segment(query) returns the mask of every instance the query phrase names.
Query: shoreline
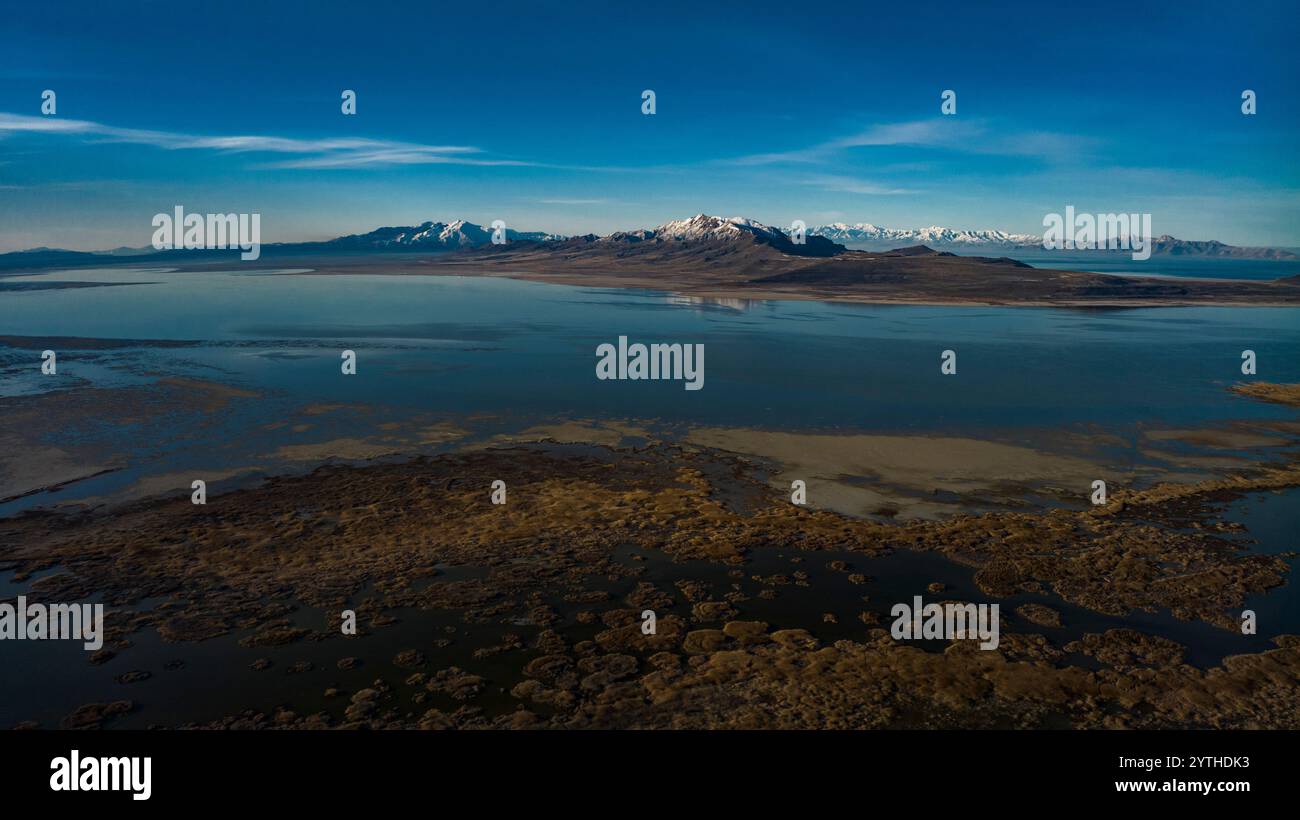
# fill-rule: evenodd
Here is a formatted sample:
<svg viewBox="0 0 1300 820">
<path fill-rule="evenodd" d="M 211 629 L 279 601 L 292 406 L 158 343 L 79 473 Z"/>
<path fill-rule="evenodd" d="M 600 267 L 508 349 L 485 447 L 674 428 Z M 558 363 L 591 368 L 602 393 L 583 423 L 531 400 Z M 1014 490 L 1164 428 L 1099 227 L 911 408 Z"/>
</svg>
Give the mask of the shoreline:
<svg viewBox="0 0 1300 820">
<path fill-rule="evenodd" d="M 891 306 L 948 307 L 999 307 L 1120 310 L 1171 307 L 1221 307 L 1300 308 L 1300 299 L 1293 302 L 1282 301 L 1204 300 L 1187 301 L 1173 300 L 1133 300 L 1117 301 L 1095 300 L 1001 300 L 994 299 L 881 297 L 838 294 L 794 293 L 787 291 L 742 289 L 737 288 L 723 289 L 701 286 L 696 288 L 668 287 L 648 279 L 631 281 L 615 275 L 604 277 L 582 277 L 520 271 L 493 272 L 439 271 L 363 271 L 322 269 L 279 274 L 283 276 L 340 276 L 345 275 L 467 277 L 499 278 L 567 286 L 651 291 L 685 297 L 765 301 L 810 302 Z M 1229 282 L 1235 280 L 1196 280 L 1200 281 Z"/>
<path fill-rule="evenodd" d="M 1112 310 L 1164 307 L 1300 307 L 1300 283 L 1291 284 L 1292 277 L 1263 280 L 1098 273 L 1002 264 L 979 257 L 906 257 L 851 251 L 847 256 L 818 260 L 770 254 L 751 259 L 682 262 L 611 257 L 540 258 L 526 249 L 505 251 L 495 256 L 492 251 L 394 255 L 264 258 L 256 262 L 167 260 L 167 268 L 182 272 L 260 271 L 279 276 L 324 276 L 357 275 L 489 277 L 577 287 L 648 290 L 687 297 L 771 301 L 945 307 L 1011 307 Z M 55 266 L 4 272 L 8 275 L 36 276 L 59 272 L 74 276 L 78 269 Z M 154 270 L 159 267 L 134 262 L 101 264 L 94 269 Z M 886 272 L 875 280 L 874 263 L 901 263 L 905 273 Z M 809 277 L 809 282 L 785 285 L 764 280 Z M 1101 291 L 1136 287 L 1137 293 L 1114 295 Z M 1058 286 L 1066 289 L 1058 296 L 1043 294 Z M 965 278 L 980 277 L 974 288 Z M 1162 295 L 1142 295 L 1148 289 Z"/>
</svg>

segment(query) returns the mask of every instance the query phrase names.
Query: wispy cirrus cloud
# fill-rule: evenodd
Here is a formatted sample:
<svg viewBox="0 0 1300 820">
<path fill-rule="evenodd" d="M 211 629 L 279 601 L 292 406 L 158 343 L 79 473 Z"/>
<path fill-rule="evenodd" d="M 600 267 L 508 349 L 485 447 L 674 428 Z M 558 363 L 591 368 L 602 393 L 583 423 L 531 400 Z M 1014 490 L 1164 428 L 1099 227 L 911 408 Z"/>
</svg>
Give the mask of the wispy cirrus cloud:
<svg viewBox="0 0 1300 820">
<path fill-rule="evenodd" d="M 828 163 L 843 158 L 856 148 L 888 146 L 928 147 L 946 149 L 964 153 L 1031 157 L 1049 159 L 1075 156 L 1094 149 L 1096 141 L 1079 135 L 1042 131 L 1027 131 L 993 127 L 983 120 L 932 119 L 897 123 L 876 124 L 855 133 L 800 149 L 748 155 L 734 159 L 729 163 L 741 165 L 804 164 Z"/>
<path fill-rule="evenodd" d="M 251 153 L 293 155 L 297 156 L 262 164 L 263 168 L 307 169 L 360 168 L 422 164 L 450 164 L 492 166 L 519 166 L 532 164 L 523 161 L 485 157 L 481 148 L 469 146 L 435 145 L 366 138 L 299 138 L 263 135 L 207 136 L 164 131 L 124 128 L 90 121 L 0 113 L 0 137 L 23 133 L 63 135 L 85 138 L 93 142 L 125 143 L 147 145 L 167 150 L 210 150 L 225 153 Z"/>
<path fill-rule="evenodd" d="M 530 166 L 534 163 L 515 160 L 482 158 L 459 155 L 462 151 L 448 151 L 446 147 L 411 146 L 338 151 L 319 156 L 265 163 L 257 167 L 280 169 L 332 169 L 377 167 L 399 165 L 434 164 L 448 164 L 478 166 Z M 465 153 L 480 149 L 464 149 Z"/>
<path fill-rule="evenodd" d="M 817 187 L 824 191 L 870 195 L 895 195 L 915 193 L 915 191 L 855 177 L 825 174 L 820 174 L 802 178 L 798 180 L 803 184 Z"/>
<path fill-rule="evenodd" d="M 608 204 L 611 200 L 600 198 L 575 199 L 557 198 L 544 198 L 536 200 L 539 204 L 562 205 L 567 205 L 572 206 L 585 205 Z"/>
</svg>

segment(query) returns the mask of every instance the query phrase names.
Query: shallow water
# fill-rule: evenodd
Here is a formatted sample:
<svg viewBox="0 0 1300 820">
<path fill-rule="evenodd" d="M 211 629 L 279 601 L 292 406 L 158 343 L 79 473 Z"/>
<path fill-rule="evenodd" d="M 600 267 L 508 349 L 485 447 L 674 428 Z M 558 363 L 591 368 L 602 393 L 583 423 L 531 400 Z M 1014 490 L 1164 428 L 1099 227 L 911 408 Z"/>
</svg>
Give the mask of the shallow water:
<svg viewBox="0 0 1300 820">
<path fill-rule="evenodd" d="M 925 434 L 987 438 L 1039 448 L 1065 434 L 1084 434 L 1085 455 L 1120 468 L 1152 461 L 1143 430 L 1214 425 L 1230 419 L 1295 419 L 1292 409 L 1234 396 L 1225 389 L 1241 378 L 1241 350 L 1255 350 L 1262 381 L 1300 382 L 1300 308 L 1174 308 L 1095 311 L 1017 308 L 881 306 L 694 298 L 653 291 L 582 288 L 495 278 L 289 275 L 270 271 L 195 272 L 109 268 L 8 277 L 9 282 L 70 281 L 138 285 L 9 292 L 0 298 L 0 400 L 89 387 L 130 387 L 176 376 L 235 386 L 258 394 L 209 409 L 154 407 L 147 418 L 134 417 L 133 408 L 85 409 L 68 393 L 67 416 L 29 436 L 28 443 L 83 446 L 87 463 L 114 469 L 65 486 L 0 503 L 0 516 L 32 507 L 119 495 L 147 476 L 291 471 L 305 466 L 277 456 L 280 447 L 372 436 L 385 424 L 454 422 L 478 439 L 560 419 L 630 419 L 650 422 L 665 436 L 691 426 L 744 426 L 799 431 Z M 596 347 L 623 335 L 634 341 L 703 344 L 704 389 L 687 392 L 682 381 L 599 381 L 595 375 Z M 41 374 L 41 350 L 58 352 L 58 375 Z M 341 375 L 340 352 L 357 351 L 357 375 Z M 940 353 L 955 350 L 959 372 L 941 375 Z M 347 404 L 347 410 L 303 416 L 309 405 Z M 1178 442 L 1162 442 L 1159 451 L 1179 452 Z M 1245 458 L 1267 457 L 1269 448 L 1255 448 Z"/>
<path fill-rule="evenodd" d="M 1134 260 L 1130 251 L 1050 251 L 1039 249 L 1025 249 L 1007 253 L 1011 257 L 1040 268 L 1076 270 L 1126 275 L 1246 280 L 1269 280 L 1300 275 L 1300 259 L 1261 259 L 1158 255 L 1145 260 Z"/>
<path fill-rule="evenodd" d="M 1090 427 L 1130 437 L 1139 426 L 1181 426 L 1238 418 L 1294 418 L 1291 410 L 1229 395 L 1224 388 L 1241 379 L 1241 351 L 1255 350 L 1261 381 L 1300 381 L 1300 308 L 1174 308 L 1097 311 L 1013 308 L 885 306 L 691 299 L 660 292 L 566 287 L 503 279 L 412 276 L 317 276 L 106 269 L 42 274 L 55 280 L 151 282 L 137 286 L 10 292 L 0 297 L 0 397 L 84 386 L 147 384 L 162 375 L 178 375 L 238 385 L 263 394 L 250 410 L 260 419 L 276 419 L 309 402 L 350 402 L 453 416 L 482 412 L 504 414 L 524 423 L 572 417 L 658 419 L 667 423 L 980 435 L 989 432 Z M 704 344 L 705 389 L 687 392 L 680 381 L 598 381 L 595 348 L 622 335 L 636 341 Z M 69 341 L 60 348 L 58 376 L 40 374 L 40 354 L 51 336 L 135 341 L 115 349 L 83 349 L 95 343 Z M 340 351 L 354 349 L 360 358 L 355 377 L 340 374 Z M 958 375 L 940 375 L 940 353 L 949 348 L 958 354 Z M 142 340 L 189 341 L 192 345 L 165 348 Z"/>
<path fill-rule="evenodd" d="M 1294 420 L 1295 410 L 1233 396 L 1225 388 L 1240 380 L 1240 351 L 1256 351 L 1261 381 L 1300 382 L 1300 309 L 1180 308 L 1097 311 L 1016 308 L 872 306 L 687 298 L 663 292 L 553 286 L 505 279 L 409 276 L 323 276 L 104 269 L 8 277 L 6 281 L 140 282 L 139 286 L 9 290 L 0 296 L 0 397 L 21 397 L 81 387 L 148 385 L 167 375 L 230 384 L 260 394 L 202 415 L 167 412 L 143 424 L 79 416 L 50 443 L 76 438 L 126 458 L 118 471 L 0 506 L 0 516 L 43 504 L 114 493 L 148 473 L 251 463 L 291 438 L 285 427 L 266 429 L 316 403 L 364 404 L 365 410 L 312 417 L 308 441 L 369 434 L 380 424 L 420 417 L 461 420 L 479 413 L 475 436 L 568 418 L 650 419 L 664 426 L 753 426 L 790 430 L 894 432 L 999 438 L 1030 444 L 1059 432 L 1114 433 L 1110 457 L 1135 459 L 1143 429 L 1192 427 L 1235 419 Z M 504 667 L 468 656 L 490 633 L 517 632 L 530 641 L 536 627 L 468 627 L 452 612 L 398 613 L 402 621 L 352 645 L 339 638 L 268 649 L 240 648 L 237 634 L 201 644 L 167 645 L 150 629 L 133 636 L 136 645 L 101 667 L 90 667 L 78 644 L 19 641 L 6 649 L 9 673 L 0 674 L 0 726 L 32 716 L 52 722 L 82 703 L 128 696 L 148 707 L 112 724 L 122 726 L 214 718 L 245 706 L 268 710 L 292 693 L 299 712 L 344 708 L 318 694 L 332 684 L 354 691 L 380 676 L 396 683 L 410 673 L 390 664 L 396 650 L 427 647 L 450 626 L 462 631 L 430 669 L 456 664 L 494 679 L 484 703 L 508 702 Z M 1018 604 L 1037 600 L 1062 612 L 1066 628 L 1046 630 L 1017 620 L 1017 630 L 1047 633 L 1058 645 L 1087 632 L 1128 625 L 1185 643 L 1190 663 L 1211 666 L 1227 654 L 1265 649 L 1271 636 L 1300 630 L 1300 600 L 1295 582 L 1246 602 L 1260 614 L 1260 635 L 1251 637 L 1153 612 L 1113 619 L 1039 595 L 992 600 L 978 592 L 967 569 L 936 555 L 901 554 L 873 559 L 827 553 L 801 555 L 758 549 L 747 565 L 741 617 L 808 629 L 825 640 L 865 635 L 858 611 L 887 612 L 886 602 L 908 600 L 936 580 L 949 585 L 943 598 L 1000 603 L 1008 616 Z M 705 389 L 686 392 L 680 382 L 600 382 L 595 377 L 595 347 L 624 334 L 634 341 L 704 344 Z M 1260 552 L 1295 550 L 1300 494 L 1256 494 L 1230 505 L 1223 517 L 1246 525 Z M 810 574 L 810 587 L 785 587 L 773 602 L 757 598 L 747 575 L 801 570 Z M 725 566 L 696 562 L 689 574 L 714 582 L 718 595 L 730 588 Z M 859 587 L 824 566 L 838 557 L 874 579 Z M 347 347 L 360 355 L 357 376 L 341 376 L 339 352 Z M 958 375 L 941 376 L 938 357 L 944 348 L 958 351 Z M 40 351 L 58 348 L 59 375 L 40 375 Z M 145 682 L 120 686 L 111 678 L 134 668 L 154 672 Z M 644 580 L 688 574 L 649 559 Z M 0 572 L 0 599 L 19 594 L 28 586 Z M 341 673 L 333 663 L 347 654 L 364 658 L 360 669 Z M 285 678 L 287 666 L 311 660 L 315 670 Z M 258 656 L 276 661 L 263 673 L 247 669 Z M 297 619 L 324 622 L 323 614 L 302 610 Z M 620 598 L 636 583 L 628 580 L 610 591 Z M 164 662 L 184 658 L 185 669 L 166 671 Z M 822 623 L 822 612 L 835 612 L 838 624 Z"/>
<path fill-rule="evenodd" d="M 943 247 L 938 249 L 964 256 L 1009 257 L 1038 268 L 1095 272 L 1120 275 L 1265 281 L 1300 275 L 1300 259 L 1261 259 L 1199 256 L 1153 255 L 1147 260 L 1134 260 L 1131 251 L 1085 250 L 1048 250 L 1041 248 Z M 867 250 L 880 251 L 893 249 L 888 245 L 850 245 Z"/>
</svg>

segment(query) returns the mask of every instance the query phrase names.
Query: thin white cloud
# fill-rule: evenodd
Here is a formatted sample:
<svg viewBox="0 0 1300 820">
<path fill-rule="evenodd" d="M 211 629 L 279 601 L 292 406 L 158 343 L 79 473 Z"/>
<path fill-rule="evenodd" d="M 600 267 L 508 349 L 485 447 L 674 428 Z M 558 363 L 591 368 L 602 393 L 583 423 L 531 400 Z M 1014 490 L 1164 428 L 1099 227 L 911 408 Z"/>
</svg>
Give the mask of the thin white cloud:
<svg viewBox="0 0 1300 820">
<path fill-rule="evenodd" d="M 743 165 L 765 165 L 795 163 L 816 163 L 825 161 L 831 155 L 827 144 L 808 148 L 782 152 L 772 152 L 748 155 L 730 160 L 728 164 Z"/>
<path fill-rule="evenodd" d="M 857 134 L 829 142 L 828 146 L 836 149 L 869 146 L 911 145 L 926 146 L 945 146 L 962 144 L 966 140 L 983 132 L 982 127 L 976 123 L 965 121 L 926 120 L 909 122 L 875 125 Z"/>
<path fill-rule="evenodd" d="M 915 193 L 915 191 L 877 183 L 872 181 L 847 176 L 831 175 L 815 175 L 798 180 L 804 184 L 814 186 L 826 191 L 870 195 L 895 195 Z"/>
<path fill-rule="evenodd" d="M 854 134 L 795 150 L 748 155 L 731 160 L 732 164 L 751 165 L 826 163 L 843 158 L 853 149 L 886 146 L 912 146 L 942 148 L 965 153 L 1062 159 L 1092 148 L 1095 141 L 1077 135 L 1040 131 L 1023 132 L 995 129 L 982 121 L 937 118 L 909 122 L 877 124 Z"/>
<path fill-rule="evenodd" d="M 540 204 L 561 205 L 570 205 L 574 206 L 581 205 L 588 205 L 605 204 L 610 202 L 610 200 L 604 199 L 541 199 L 537 200 Z"/>
<path fill-rule="evenodd" d="M 356 151 L 268 163 L 258 166 L 262 168 L 287 169 L 322 169 L 355 168 L 419 164 L 449 164 L 479 166 L 528 166 L 532 164 L 524 161 L 483 159 L 460 156 L 452 156 L 430 150 L 396 148 L 364 151 Z"/>
<path fill-rule="evenodd" d="M 523 161 L 483 158 L 481 149 L 469 146 L 433 145 L 364 138 L 330 138 L 310 139 L 257 135 L 209 136 L 117 127 L 90 121 L 0 113 L 0 136 L 25 133 L 83 136 L 98 142 L 142 144 L 168 150 L 212 150 L 224 153 L 268 153 L 300 155 L 296 158 L 269 163 L 260 167 L 298 169 L 363 168 L 413 164 L 510 165 L 531 165 Z"/>
</svg>

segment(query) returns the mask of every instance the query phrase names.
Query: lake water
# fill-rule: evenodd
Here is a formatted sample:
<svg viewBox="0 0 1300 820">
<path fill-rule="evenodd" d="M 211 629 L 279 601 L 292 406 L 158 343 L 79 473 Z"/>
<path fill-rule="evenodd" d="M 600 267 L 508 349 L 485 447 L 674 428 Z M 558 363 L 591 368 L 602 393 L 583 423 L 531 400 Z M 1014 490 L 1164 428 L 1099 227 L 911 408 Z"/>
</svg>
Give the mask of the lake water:
<svg viewBox="0 0 1300 820">
<path fill-rule="evenodd" d="M 1300 308 L 1175 308 L 1111 310 L 890 306 L 685 298 L 663 292 L 558 286 L 495 278 L 254 273 L 105 269 L 56 272 L 0 280 L 29 287 L 0 294 L 0 396 L 19 396 L 77 387 L 147 384 L 169 375 L 215 381 L 258 392 L 260 398 L 204 417 L 205 437 L 225 440 L 221 457 L 231 463 L 283 440 L 284 433 L 262 429 L 312 403 L 354 403 L 384 410 L 374 421 L 419 411 L 441 419 L 491 413 L 502 429 L 567 418 L 634 418 L 672 425 L 749 426 L 789 430 L 858 431 L 985 436 L 1031 441 L 1041 429 L 1105 431 L 1132 439 L 1145 427 L 1185 427 L 1242 418 L 1295 418 L 1290 409 L 1233 396 L 1226 388 L 1239 380 L 1242 350 L 1255 350 L 1261 381 L 1300 382 Z M 595 377 L 596 347 L 622 335 L 633 341 L 703 344 L 705 388 L 688 392 L 680 381 L 600 381 Z M 193 417 L 152 419 L 148 430 L 84 417 L 84 437 L 120 440 L 159 469 L 215 457 L 212 446 L 174 425 L 193 425 Z M 134 478 L 129 469 L 84 484 L 86 493 L 104 493 Z M 58 375 L 41 375 L 41 350 L 58 347 Z M 340 353 L 348 348 L 359 355 L 356 376 L 340 374 Z M 957 351 L 958 374 L 940 374 L 943 350 Z M 57 288 L 52 283 L 73 281 L 118 286 Z M 321 420 L 320 437 L 358 432 L 332 430 Z"/>
<path fill-rule="evenodd" d="M 1210 425 L 1237 419 L 1296 419 L 1295 410 L 1234 396 L 1225 388 L 1240 380 L 1241 350 L 1254 349 L 1261 381 L 1300 382 L 1300 309 L 1191 308 L 1100 310 L 1017 308 L 874 306 L 686 298 L 663 292 L 554 286 L 505 279 L 409 276 L 327 276 L 103 268 L 1 278 L 10 288 L 0 294 L 0 396 L 16 399 L 78 388 L 147 385 L 164 376 L 182 376 L 256 391 L 257 401 L 235 401 L 200 420 L 180 412 L 122 424 L 118 418 L 82 418 L 70 434 L 126 455 L 129 467 L 64 489 L 0 505 L 0 513 L 119 490 L 146 473 L 244 463 L 286 441 L 286 429 L 267 427 L 316 403 L 363 404 L 373 411 L 333 424 L 321 416 L 315 436 L 366 435 L 385 421 L 420 414 L 432 419 L 481 416 L 486 433 L 568 418 L 653 420 L 666 427 L 712 425 L 977 436 L 1032 443 L 1059 431 L 1113 433 L 1136 449 L 1142 429 Z M 1166 613 L 1110 618 L 1042 599 L 1065 612 L 1072 636 L 1126 624 L 1182 640 L 1197 665 L 1216 664 L 1225 653 L 1266 649 L 1268 637 L 1300 625 L 1300 598 L 1293 583 L 1250 601 L 1267 625 L 1258 637 L 1241 636 L 1201 623 L 1178 622 Z M 221 713 L 223 689 L 239 688 L 259 707 L 275 703 L 280 689 L 254 681 L 246 663 L 264 650 L 244 650 L 231 637 L 184 650 L 192 676 L 222 681 L 206 700 L 168 684 L 166 671 L 138 687 L 154 707 L 122 726 Z M 151 633 L 139 635 L 135 659 L 90 672 L 76 647 L 41 643 L 19 647 L 32 662 L 78 670 L 78 674 L 0 680 L 7 702 L 21 705 L 51 695 L 44 717 L 51 720 L 94 695 L 122 665 L 147 660 L 157 666 L 178 653 Z M 595 379 L 596 346 L 624 335 L 635 341 L 703 344 L 705 389 L 687 392 L 681 382 L 603 382 Z M 1224 517 L 1246 524 L 1265 552 L 1292 550 L 1300 522 L 1296 493 L 1254 495 L 1231 505 Z M 969 600 L 984 600 L 965 570 L 936 555 L 876 560 L 868 570 L 897 595 L 921 594 L 937 576 Z M 368 648 L 368 666 L 354 676 L 358 687 L 387 669 L 385 660 L 408 634 Z M 843 599 L 822 604 L 853 626 L 860 592 L 846 587 Z M 41 350 L 58 349 L 58 376 L 40 374 Z M 323 649 L 313 685 L 339 679 Z M 957 351 L 958 375 L 940 374 L 940 352 Z M 340 374 L 343 348 L 360 356 L 356 376 Z M 31 582 L 12 583 L 0 576 L 0 596 L 19 595 Z M 109 287 L 51 287 L 54 282 L 127 283 Z M 776 567 L 787 559 L 756 553 L 754 565 Z M 9 722 L 29 715 L 25 705 L 0 713 Z M 810 622 L 808 627 L 834 640 L 835 628 Z M 412 621 L 411 630 L 428 630 L 427 620 Z M 1002 600 L 1008 608 L 1036 597 Z M 57 444 L 64 432 L 41 434 Z"/>
<path fill-rule="evenodd" d="M 943 247 L 938 249 L 965 256 L 1010 257 L 1039 268 L 1096 272 L 1119 275 L 1251 280 L 1265 281 L 1300 275 L 1300 259 L 1258 259 L 1198 256 L 1154 255 L 1145 260 L 1134 260 L 1131 251 L 1087 250 L 1049 250 L 1041 248 L 959 248 Z M 892 249 L 887 245 L 857 245 L 851 247 L 879 251 Z"/>
<path fill-rule="evenodd" d="M 32 337 L 26 350 L 4 345 L 2 396 L 68 387 L 81 378 L 99 386 L 147 381 L 161 373 L 217 379 L 308 400 L 374 401 L 456 411 L 509 408 L 546 417 L 561 413 L 654 417 L 708 423 L 941 430 L 986 425 L 1195 421 L 1230 415 L 1286 415 L 1285 411 L 1225 396 L 1224 385 L 1240 380 L 1241 350 L 1256 350 L 1262 381 L 1300 381 L 1300 308 L 1173 308 L 1106 310 L 885 306 L 691 299 L 660 292 L 569 287 L 493 278 L 402 276 L 314 276 L 107 269 L 4 278 L 1 282 L 130 282 L 130 286 L 11 291 L 0 295 L 0 336 Z M 694 393 L 673 382 L 600 382 L 595 377 L 595 347 L 623 335 L 633 340 L 705 344 L 706 388 Z M 44 377 L 39 368 L 43 337 L 191 341 L 186 347 L 131 346 L 111 351 L 60 350 L 58 377 Z M 361 360 L 356 377 L 340 376 L 339 351 L 356 349 Z M 944 348 L 959 352 L 957 377 L 941 376 L 938 357 Z"/>
<path fill-rule="evenodd" d="M 1040 268 L 1076 270 L 1125 275 L 1182 277 L 1219 279 L 1268 280 L 1300 275 L 1300 260 L 1242 259 L 1187 256 L 1155 255 L 1145 260 L 1134 260 L 1129 251 L 1050 251 L 1043 249 L 1019 249 L 1006 255 Z"/>
</svg>

